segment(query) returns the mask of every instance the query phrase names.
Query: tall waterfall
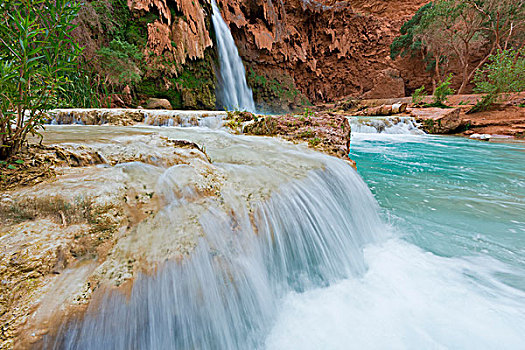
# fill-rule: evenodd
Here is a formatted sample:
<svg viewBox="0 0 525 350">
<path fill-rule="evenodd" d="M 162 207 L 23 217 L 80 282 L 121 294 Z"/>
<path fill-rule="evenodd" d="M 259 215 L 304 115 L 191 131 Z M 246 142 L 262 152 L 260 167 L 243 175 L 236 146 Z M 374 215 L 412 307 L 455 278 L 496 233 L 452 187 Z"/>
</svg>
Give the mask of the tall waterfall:
<svg viewBox="0 0 525 350">
<path fill-rule="evenodd" d="M 246 72 L 229 28 L 222 17 L 219 9 L 215 0 L 212 0 L 212 5 L 213 11 L 212 20 L 216 34 L 220 63 L 220 97 L 225 108 L 232 110 L 243 110 L 255 112 L 255 104 L 253 98 L 253 94 L 246 81 Z"/>
</svg>

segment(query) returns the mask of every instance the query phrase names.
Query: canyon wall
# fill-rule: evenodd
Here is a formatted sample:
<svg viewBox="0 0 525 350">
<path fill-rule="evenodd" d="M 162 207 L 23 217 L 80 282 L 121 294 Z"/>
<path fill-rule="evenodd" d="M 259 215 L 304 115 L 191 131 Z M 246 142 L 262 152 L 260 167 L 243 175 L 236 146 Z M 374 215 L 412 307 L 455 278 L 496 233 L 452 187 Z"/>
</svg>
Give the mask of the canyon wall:
<svg viewBox="0 0 525 350">
<path fill-rule="evenodd" d="M 428 81 L 428 74 L 409 59 L 392 62 L 389 56 L 389 45 L 398 34 L 401 25 L 413 15 L 427 0 L 398 1 L 370 0 L 347 1 L 279 0 L 219 0 L 223 15 L 229 23 L 241 54 L 249 67 L 259 74 L 271 75 L 278 71 L 280 75 L 290 75 L 299 89 L 313 102 L 326 102 L 346 96 L 355 96 L 373 98 L 403 96 Z"/>
<path fill-rule="evenodd" d="M 253 89 L 258 108 L 276 111 L 286 111 L 315 103 L 329 102 L 348 96 L 370 98 L 405 96 L 423 84 L 430 84 L 430 78 L 420 61 L 408 58 L 392 61 L 389 56 L 389 45 L 398 34 L 400 27 L 428 0 L 368 0 L 342 1 L 324 0 L 217 0 L 222 15 L 229 25 L 247 69 L 248 83 Z M 217 54 L 215 49 L 210 0 L 95 0 L 86 3 L 96 9 L 94 3 L 101 3 L 109 10 L 108 21 L 115 21 L 115 12 L 125 19 L 116 25 L 117 29 L 128 28 L 125 33 L 145 54 L 137 68 L 142 74 L 132 89 L 138 97 L 135 102 L 150 96 L 166 98 L 177 108 L 211 108 L 215 106 L 215 72 L 217 68 Z M 92 17 L 88 15 L 77 32 L 84 42 L 97 38 L 96 45 L 89 45 L 93 54 L 108 42 L 108 30 L 102 31 L 90 22 Z"/>
</svg>

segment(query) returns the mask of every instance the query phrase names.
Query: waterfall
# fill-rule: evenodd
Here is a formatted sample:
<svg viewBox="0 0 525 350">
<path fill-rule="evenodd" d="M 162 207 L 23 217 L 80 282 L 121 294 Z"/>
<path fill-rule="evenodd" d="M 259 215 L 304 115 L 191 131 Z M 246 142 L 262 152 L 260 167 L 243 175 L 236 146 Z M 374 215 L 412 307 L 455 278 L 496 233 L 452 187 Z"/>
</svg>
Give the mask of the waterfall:
<svg viewBox="0 0 525 350">
<path fill-rule="evenodd" d="M 212 20 L 216 35 L 219 54 L 220 66 L 220 96 L 224 107 L 230 110 L 243 110 L 251 112 L 255 112 L 255 104 L 253 98 L 253 94 L 246 81 L 246 72 L 229 28 L 222 17 L 219 9 L 215 0 L 212 0 L 212 7 L 213 11 Z"/>
<path fill-rule="evenodd" d="M 308 176 L 284 185 L 266 200 L 249 206 L 234 193 L 228 194 L 226 208 L 213 205 L 203 209 L 198 220 L 204 233 L 193 253 L 181 262 L 168 262 L 153 275 L 137 276 L 130 296 L 118 292 L 102 293 L 92 303 L 83 320 L 66 324 L 57 337 L 47 338 L 44 348 L 58 349 L 261 349 L 278 312 L 280 299 L 287 293 L 299 293 L 312 288 L 328 286 L 346 277 L 361 276 L 366 270 L 362 250 L 363 246 L 379 240 L 385 229 L 378 215 L 377 205 L 366 185 L 352 168 L 343 161 L 323 156 L 324 167 L 309 171 Z M 176 222 L 180 220 L 185 200 L 173 197 L 160 214 Z M 172 185 L 181 177 L 168 170 L 159 180 L 157 191 L 173 192 Z M 171 226 L 151 225 L 147 230 L 174 230 Z"/>
</svg>

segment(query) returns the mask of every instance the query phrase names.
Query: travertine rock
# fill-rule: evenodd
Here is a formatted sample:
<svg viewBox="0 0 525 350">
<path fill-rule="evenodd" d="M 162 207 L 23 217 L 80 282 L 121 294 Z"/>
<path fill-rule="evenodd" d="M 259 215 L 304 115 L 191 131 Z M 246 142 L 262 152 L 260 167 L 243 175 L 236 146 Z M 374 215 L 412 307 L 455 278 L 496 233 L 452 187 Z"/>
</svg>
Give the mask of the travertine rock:
<svg viewBox="0 0 525 350">
<path fill-rule="evenodd" d="M 265 0 L 219 0 L 223 16 L 230 25 L 241 55 L 248 65 L 261 74 L 278 71 L 293 77 L 299 89 L 303 93 L 313 102 L 331 101 L 344 96 L 364 96 L 371 98 L 402 97 L 405 93 L 405 79 L 409 84 L 409 89 L 417 88 L 423 83 L 431 85 L 428 73 L 415 69 L 413 63 L 403 60 L 392 62 L 389 56 L 389 45 L 398 34 L 400 26 L 413 15 L 426 1 L 422 0 L 400 1 L 349 1 L 321 0 L 317 1 L 291 0 L 287 1 Z"/>
</svg>

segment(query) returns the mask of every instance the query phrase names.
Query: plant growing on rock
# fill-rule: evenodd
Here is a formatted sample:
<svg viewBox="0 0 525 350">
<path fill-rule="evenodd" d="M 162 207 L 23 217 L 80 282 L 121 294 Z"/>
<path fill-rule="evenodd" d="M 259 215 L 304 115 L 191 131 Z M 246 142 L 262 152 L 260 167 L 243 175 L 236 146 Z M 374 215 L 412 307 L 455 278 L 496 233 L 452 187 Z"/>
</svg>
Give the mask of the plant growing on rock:
<svg viewBox="0 0 525 350">
<path fill-rule="evenodd" d="M 79 4 L 70 0 L 16 0 L 8 2 L 4 1 L 0 3 L 0 144 L 0 159 L 5 159 L 19 151 L 28 136 L 37 134 L 45 121 L 46 116 L 44 112 L 57 104 L 59 91 L 67 84 L 66 72 L 73 70 L 81 49 L 72 39 L 71 33 L 75 26 L 73 22 L 79 11 Z"/>
</svg>

